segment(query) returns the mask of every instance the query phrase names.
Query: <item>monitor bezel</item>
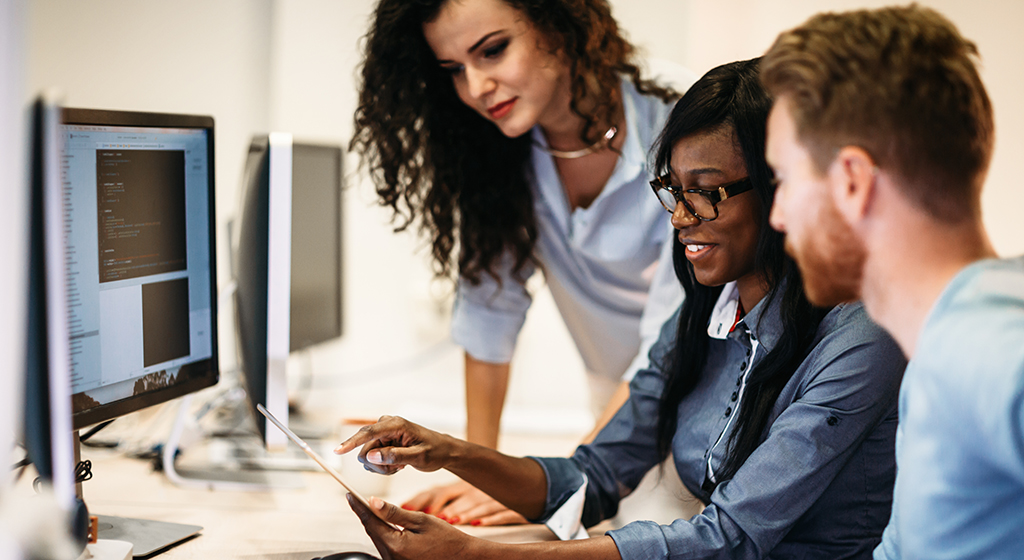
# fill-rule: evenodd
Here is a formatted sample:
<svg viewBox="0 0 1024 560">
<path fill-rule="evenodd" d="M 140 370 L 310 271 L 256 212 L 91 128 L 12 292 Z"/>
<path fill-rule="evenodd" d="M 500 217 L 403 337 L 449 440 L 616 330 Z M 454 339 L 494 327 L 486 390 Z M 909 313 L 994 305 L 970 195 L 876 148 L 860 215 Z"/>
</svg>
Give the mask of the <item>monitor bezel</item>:
<svg viewBox="0 0 1024 560">
<path fill-rule="evenodd" d="M 212 353 L 210 358 L 182 366 L 182 372 L 188 371 L 185 380 L 168 387 L 114 401 L 72 414 L 73 429 L 78 430 L 85 427 L 131 413 L 217 384 L 219 378 L 217 290 L 216 229 L 214 127 L 214 120 L 211 116 L 76 108 L 64 108 L 62 112 L 61 125 L 72 125 L 119 126 L 149 128 L 201 129 L 206 131 L 209 159 L 208 170 L 208 204 L 210 269 L 211 277 L 210 285 Z"/>
</svg>

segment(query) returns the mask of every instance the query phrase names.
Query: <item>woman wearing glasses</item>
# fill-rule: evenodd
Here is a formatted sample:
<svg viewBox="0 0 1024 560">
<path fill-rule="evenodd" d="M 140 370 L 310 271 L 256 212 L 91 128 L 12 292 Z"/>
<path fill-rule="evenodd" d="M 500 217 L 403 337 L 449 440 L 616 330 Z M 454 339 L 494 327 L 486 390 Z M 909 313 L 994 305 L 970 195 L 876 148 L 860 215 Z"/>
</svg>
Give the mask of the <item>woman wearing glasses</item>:
<svg viewBox="0 0 1024 560">
<path fill-rule="evenodd" d="M 618 389 L 615 411 L 628 391 L 621 378 L 639 366 L 629 367 L 657 338 L 659 327 L 679 303 L 682 294 L 671 270 L 671 225 L 655 199 L 649 197 L 647 155 L 678 93 L 640 77 L 632 47 L 621 35 L 605 0 L 380 0 L 368 36 L 353 146 L 368 164 L 383 205 L 393 208 L 401 228 L 416 223 L 430 236 L 435 269 L 440 276 L 459 275 L 452 320 L 452 338 L 465 349 L 468 441 L 495 448 L 513 351 L 532 299 L 524 283 L 539 266 L 588 370 L 593 411 L 598 417 Z M 482 517 L 485 524 L 509 519 L 487 516 L 494 508 L 469 500 L 441 507 L 467 486 L 421 495 L 407 505 L 466 523 Z"/>
<path fill-rule="evenodd" d="M 895 470 L 896 397 L 905 362 L 895 343 L 868 319 L 859 303 L 818 310 L 807 302 L 796 267 L 784 252 L 783 237 L 769 228 L 768 216 L 775 188 L 764 156 L 766 119 L 771 104 L 758 79 L 757 59 L 718 67 L 697 81 L 675 106 L 657 146 L 656 167 L 661 172 L 652 185 L 676 226 L 675 269 L 687 297 L 664 327 L 646 366 L 631 382 L 629 399 L 590 444 L 579 447 L 571 458 L 513 458 L 436 433 L 398 418 L 384 418 L 339 446 L 342 453 L 363 445 L 360 457 L 369 468 L 388 474 L 408 465 L 421 470 L 448 469 L 530 519 L 547 522 L 557 533 L 580 522 L 588 527 L 615 514 L 619 499 L 670 452 L 682 481 L 706 506 L 700 514 L 662 526 L 642 520 L 585 541 L 512 545 L 474 539 L 431 518 L 376 501 L 377 514 L 407 529 L 397 533 L 360 505 L 352 504 L 384 558 L 446 558 L 456 550 L 460 558 L 869 558 L 889 518 Z"/>
</svg>

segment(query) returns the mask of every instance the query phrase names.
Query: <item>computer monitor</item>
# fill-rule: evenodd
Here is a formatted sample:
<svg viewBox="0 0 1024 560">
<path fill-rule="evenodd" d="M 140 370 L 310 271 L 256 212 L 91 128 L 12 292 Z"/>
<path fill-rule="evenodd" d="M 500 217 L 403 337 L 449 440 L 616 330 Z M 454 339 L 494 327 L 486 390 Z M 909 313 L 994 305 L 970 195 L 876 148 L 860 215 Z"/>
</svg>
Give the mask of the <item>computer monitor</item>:
<svg viewBox="0 0 1024 560">
<path fill-rule="evenodd" d="M 64 108 L 60 134 L 64 143 L 61 165 L 63 184 L 67 308 L 73 426 L 77 429 L 154 405 L 218 383 L 214 195 L 213 118 L 200 116 Z"/>
<path fill-rule="evenodd" d="M 61 148 L 46 171 L 43 233 L 46 269 L 46 339 L 50 344 L 50 379 L 64 378 L 49 385 L 51 418 L 59 418 L 62 405 L 70 419 L 63 423 L 67 433 L 214 385 L 218 380 L 214 197 L 213 118 L 200 116 L 63 108 L 57 129 Z M 196 534 L 202 527 L 100 516 L 99 537 L 132 542 L 136 556 L 149 555 Z M 55 473 L 58 463 L 75 469 L 73 460 L 53 458 Z M 53 169 L 59 169 L 59 181 L 50 181 Z M 33 245 L 40 232 L 33 230 Z"/>
<path fill-rule="evenodd" d="M 286 132 L 254 137 L 246 161 L 235 264 L 236 290 L 236 328 L 242 368 L 251 405 L 262 404 L 284 423 L 288 418 L 287 360 L 289 353 L 341 336 L 341 211 L 342 151 L 339 147 L 297 143 Z M 288 444 L 285 436 L 260 415 L 255 414 L 260 433 L 269 449 L 282 449 Z"/>
<path fill-rule="evenodd" d="M 75 463 L 70 401 L 70 358 L 65 284 L 63 218 L 63 196 L 60 172 L 60 107 L 52 96 L 40 96 L 30 108 L 31 144 L 30 149 L 29 228 L 27 326 L 22 440 L 29 459 L 41 478 L 52 486 L 58 507 L 72 513 L 77 505 L 75 485 Z"/>
</svg>

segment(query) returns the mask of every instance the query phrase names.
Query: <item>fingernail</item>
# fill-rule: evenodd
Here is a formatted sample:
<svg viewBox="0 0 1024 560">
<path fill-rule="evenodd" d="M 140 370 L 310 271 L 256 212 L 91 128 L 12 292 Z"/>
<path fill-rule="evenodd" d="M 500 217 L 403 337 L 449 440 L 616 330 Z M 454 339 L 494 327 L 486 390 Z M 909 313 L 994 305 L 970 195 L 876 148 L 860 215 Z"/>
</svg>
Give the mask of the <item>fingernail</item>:
<svg viewBox="0 0 1024 560">
<path fill-rule="evenodd" d="M 421 510 L 423 513 L 430 514 L 431 512 L 431 507 L 428 506 Z"/>
<path fill-rule="evenodd" d="M 383 462 L 381 452 L 376 450 L 374 450 L 369 452 L 366 456 L 367 460 L 372 463 L 376 464 L 380 464 Z"/>
<path fill-rule="evenodd" d="M 382 509 L 384 506 L 384 501 L 379 498 L 375 497 L 371 497 L 369 500 L 370 504 L 374 507 L 378 509 Z"/>
<path fill-rule="evenodd" d="M 437 516 L 438 518 L 442 520 L 447 521 L 447 517 L 443 514 L 439 513 Z"/>
<path fill-rule="evenodd" d="M 403 505 L 401 506 L 403 510 L 412 511 L 415 509 L 408 505 Z"/>
<path fill-rule="evenodd" d="M 469 523 L 473 526 L 478 526 L 482 524 L 481 520 L 477 519 L 478 520 L 474 520 Z"/>
<path fill-rule="evenodd" d="M 451 518 L 450 521 L 453 524 L 457 524 L 461 521 L 460 517 L 456 516 Z"/>
</svg>

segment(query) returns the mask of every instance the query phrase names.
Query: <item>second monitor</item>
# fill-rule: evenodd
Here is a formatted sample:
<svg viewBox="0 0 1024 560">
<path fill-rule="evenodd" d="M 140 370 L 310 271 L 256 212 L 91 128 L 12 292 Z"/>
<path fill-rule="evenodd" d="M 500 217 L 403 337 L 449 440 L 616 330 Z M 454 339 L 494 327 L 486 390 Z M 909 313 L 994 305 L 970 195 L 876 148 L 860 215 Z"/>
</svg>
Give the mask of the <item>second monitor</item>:
<svg viewBox="0 0 1024 560">
<path fill-rule="evenodd" d="M 251 403 L 264 405 L 277 417 L 287 422 L 288 410 L 287 358 L 290 353 L 339 337 L 342 332 L 342 271 L 341 196 L 343 152 L 340 147 L 297 143 L 285 132 L 253 138 L 246 163 L 235 266 L 237 330 L 242 369 Z M 262 416 L 256 415 L 260 432 L 269 449 L 282 448 L 288 443 L 283 434 L 269 426 Z"/>
</svg>

